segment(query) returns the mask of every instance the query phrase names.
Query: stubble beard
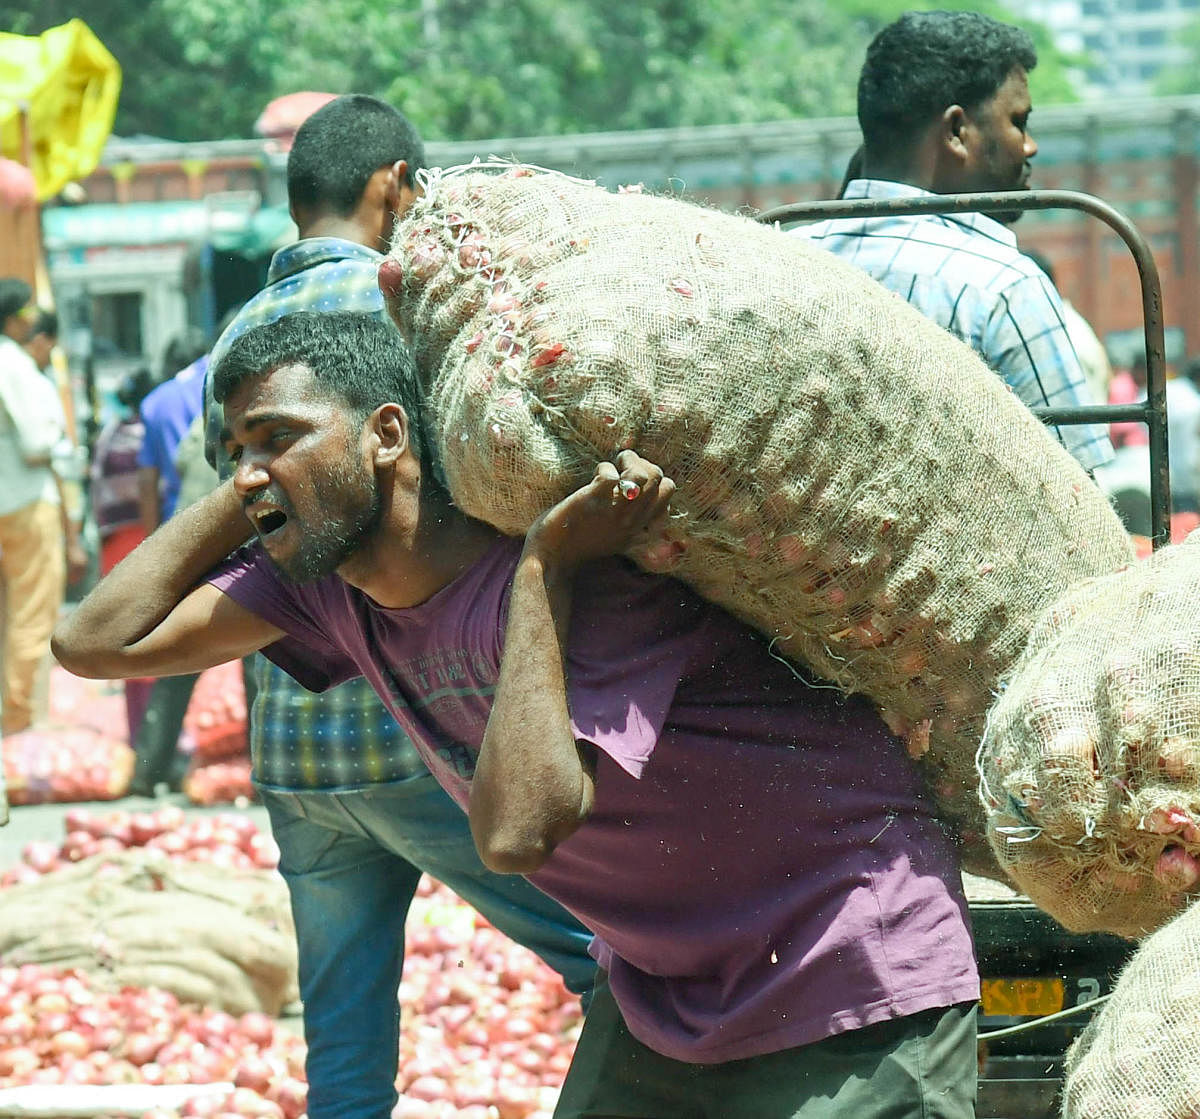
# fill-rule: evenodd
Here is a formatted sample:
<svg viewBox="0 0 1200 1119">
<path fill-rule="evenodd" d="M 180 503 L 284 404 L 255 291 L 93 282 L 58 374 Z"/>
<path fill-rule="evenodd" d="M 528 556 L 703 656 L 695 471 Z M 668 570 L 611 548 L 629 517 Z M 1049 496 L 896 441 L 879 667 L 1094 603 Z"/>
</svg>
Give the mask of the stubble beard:
<svg viewBox="0 0 1200 1119">
<path fill-rule="evenodd" d="M 378 528 L 382 520 L 382 500 L 374 477 L 361 475 L 351 477 L 349 471 L 334 468 L 325 483 L 314 486 L 313 496 L 318 507 L 340 509 L 340 515 L 326 517 L 318 526 L 299 523 L 295 526 L 301 533 L 300 542 L 290 556 L 271 560 L 290 584 L 300 585 L 317 581 L 333 574 L 362 547 Z"/>
</svg>

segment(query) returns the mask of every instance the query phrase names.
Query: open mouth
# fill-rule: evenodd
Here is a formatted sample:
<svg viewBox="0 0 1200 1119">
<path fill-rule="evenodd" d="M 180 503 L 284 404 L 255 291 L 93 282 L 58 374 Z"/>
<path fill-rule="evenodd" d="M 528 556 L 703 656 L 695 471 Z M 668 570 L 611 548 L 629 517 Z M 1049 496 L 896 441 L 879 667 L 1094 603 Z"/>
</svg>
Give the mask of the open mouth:
<svg viewBox="0 0 1200 1119">
<path fill-rule="evenodd" d="M 284 527 L 287 521 L 287 517 L 281 510 L 268 510 L 256 515 L 254 521 L 258 533 L 263 537 L 268 537 Z"/>
</svg>

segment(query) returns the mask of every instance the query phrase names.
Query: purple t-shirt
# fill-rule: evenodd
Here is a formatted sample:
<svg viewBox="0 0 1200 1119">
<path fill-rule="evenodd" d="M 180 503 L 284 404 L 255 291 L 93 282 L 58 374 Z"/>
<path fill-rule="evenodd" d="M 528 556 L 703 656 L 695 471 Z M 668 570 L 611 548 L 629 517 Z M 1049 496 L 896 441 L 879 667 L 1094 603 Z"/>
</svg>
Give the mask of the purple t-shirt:
<svg viewBox="0 0 1200 1119">
<path fill-rule="evenodd" d="M 597 934 L 591 952 L 608 972 L 612 991 L 632 1034 L 662 1054 L 693 1063 L 715 1063 L 778 1051 L 891 1018 L 977 999 L 979 988 L 964 898 L 951 846 L 930 812 L 914 765 L 867 704 L 805 679 L 771 654 L 764 639 L 675 580 L 643 574 L 621 559 L 587 567 L 577 575 L 568 642 L 568 700 L 576 736 L 598 746 L 594 810 L 531 879 Z M 463 807 L 497 684 L 511 584 L 522 542 L 505 539 L 449 586 L 415 609 L 385 609 L 335 576 L 300 588 L 286 583 L 256 545 L 237 554 L 209 579 L 230 597 L 288 633 L 265 653 L 300 682 L 317 691 L 361 673 L 371 682 L 439 781 Z"/>
</svg>

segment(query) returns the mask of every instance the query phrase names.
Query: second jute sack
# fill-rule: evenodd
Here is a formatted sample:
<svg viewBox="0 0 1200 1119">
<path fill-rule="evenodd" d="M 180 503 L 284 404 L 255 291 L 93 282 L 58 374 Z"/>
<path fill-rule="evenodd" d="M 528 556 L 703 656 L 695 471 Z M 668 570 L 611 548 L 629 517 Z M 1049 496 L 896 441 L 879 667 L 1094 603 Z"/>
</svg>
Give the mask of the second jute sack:
<svg viewBox="0 0 1200 1119">
<path fill-rule="evenodd" d="M 1136 939 L 1158 928 L 1200 890 L 1200 531 L 1179 545 L 1164 548 L 1127 571 L 1081 583 L 1053 606 L 1035 628 L 1027 649 L 992 712 L 978 759 L 989 809 L 989 836 L 1003 867 L 1030 897 L 1065 926 L 1076 931 L 1106 931 Z"/>
<path fill-rule="evenodd" d="M 984 840 L 973 758 L 993 688 L 1023 647 L 1032 620 L 1074 581 L 1119 567 L 1132 557 L 1125 531 L 1086 474 L 968 348 L 859 271 L 801 240 L 743 218 L 637 192 L 613 193 L 562 175 L 508 166 L 429 175 L 425 193 L 398 229 L 380 280 L 393 318 L 410 342 L 432 413 L 427 417 L 453 498 L 464 511 L 514 535 L 591 476 L 597 462 L 630 447 L 660 465 L 678 485 L 669 531 L 634 558 L 648 570 L 671 573 L 769 636 L 775 649 L 850 692 L 866 692 L 916 756 L 924 755 L 943 811 L 964 833 L 974 871 L 999 875 Z"/>
<path fill-rule="evenodd" d="M 1200 1028 L 1200 904 L 1192 905 L 1139 946 L 1122 972 L 1108 1001 L 1067 1053 L 1062 1119 L 1193 1119 L 1200 1114 L 1200 1072 L 1195 1053 L 1195 1039 Z"/>
</svg>

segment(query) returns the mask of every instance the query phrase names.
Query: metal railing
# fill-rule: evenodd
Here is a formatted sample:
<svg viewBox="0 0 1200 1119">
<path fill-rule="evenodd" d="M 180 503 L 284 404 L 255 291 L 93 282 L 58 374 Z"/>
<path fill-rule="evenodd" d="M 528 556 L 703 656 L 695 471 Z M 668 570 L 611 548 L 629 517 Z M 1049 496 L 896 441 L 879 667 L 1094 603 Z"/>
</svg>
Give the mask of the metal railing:
<svg viewBox="0 0 1200 1119">
<path fill-rule="evenodd" d="M 1083 211 L 1105 222 L 1122 238 L 1135 259 L 1141 286 L 1147 373 L 1147 398 L 1145 402 L 1122 405 L 1093 405 L 1068 408 L 1035 407 L 1031 410 L 1046 424 L 1065 425 L 1130 421 L 1146 423 L 1149 432 L 1151 539 L 1155 549 L 1169 542 L 1170 501 L 1166 401 L 1166 372 L 1161 285 L 1155 260 L 1144 237 L 1127 217 L 1102 200 L 1081 192 L 1058 190 L 1031 190 L 912 198 L 833 200 L 789 204 L 761 212 L 756 219 L 763 224 L 785 224 L 831 218 L 860 218 L 933 214 L 988 213 L 1067 208 Z"/>
</svg>

